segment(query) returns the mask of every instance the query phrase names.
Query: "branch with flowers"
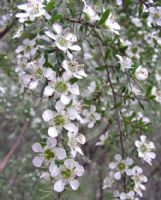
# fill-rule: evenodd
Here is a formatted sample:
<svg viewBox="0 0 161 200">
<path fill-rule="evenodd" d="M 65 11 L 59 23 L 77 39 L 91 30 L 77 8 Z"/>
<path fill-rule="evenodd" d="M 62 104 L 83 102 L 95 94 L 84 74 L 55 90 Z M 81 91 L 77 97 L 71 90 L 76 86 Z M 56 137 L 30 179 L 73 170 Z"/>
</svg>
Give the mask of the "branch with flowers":
<svg viewBox="0 0 161 200">
<path fill-rule="evenodd" d="M 153 1 L 139 1 L 135 6 L 131 3 L 127 3 L 127 12 L 123 12 L 125 2 L 117 0 L 109 6 L 103 1 L 98 2 L 97 9 L 92 6 L 92 2 L 79 1 L 77 6 L 74 1 L 62 1 L 58 2 L 39 0 L 29 0 L 25 3 L 17 6 L 19 10 L 16 14 L 20 27 L 14 36 L 15 41 L 22 40 L 16 50 L 17 71 L 23 90 L 29 90 L 33 94 L 41 99 L 40 109 L 42 113 L 42 118 L 46 127 L 43 139 L 33 144 L 32 149 L 36 155 L 33 159 L 33 165 L 41 171 L 40 179 L 53 185 L 53 190 L 58 193 L 58 198 L 63 200 L 63 195 L 69 188 L 75 191 L 79 189 L 80 185 L 79 178 L 83 176 L 89 168 L 96 164 L 95 168 L 98 173 L 100 182 L 95 195 L 97 199 L 103 199 L 103 189 L 112 194 L 112 198 L 124 200 L 128 199 L 135 200 L 142 198 L 145 184 L 148 180 L 141 166 L 145 163 L 151 165 L 156 156 L 154 143 L 149 140 L 146 134 L 150 132 L 151 123 L 144 110 L 149 109 L 149 104 L 161 104 L 161 92 L 158 88 L 157 83 L 152 77 L 155 72 L 151 67 L 157 64 L 158 51 L 153 55 L 154 48 L 159 49 L 160 39 L 158 26 L 161 26 L 161 7 L 156 5 Z M 117 10 L 121 17 L 117 20 Z M 100 170 L 100 163 L 105 163 Z M 125 21 L 127 13 L 130 17 Z M 102 180 L 102 174 L 106 176 Z"/>
</svg>

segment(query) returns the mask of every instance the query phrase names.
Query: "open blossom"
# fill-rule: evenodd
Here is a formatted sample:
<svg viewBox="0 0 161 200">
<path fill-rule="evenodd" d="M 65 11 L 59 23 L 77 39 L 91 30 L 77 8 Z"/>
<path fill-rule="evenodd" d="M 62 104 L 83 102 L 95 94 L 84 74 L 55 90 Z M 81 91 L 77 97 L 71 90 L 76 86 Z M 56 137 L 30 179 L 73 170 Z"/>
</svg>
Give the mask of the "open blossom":
<svg viewBox="0 0 161 200">
<path fill-rule="evenodd" d="M 28 20 L 34 21 L 35 19 L 35 18 L 43 16 L 45 16 L 48 20 L 50 17 L 45 10 L 45 6 L 43 4 L 43 0 L 27 0 L 27 3 L 20 5 L 17 6 L 19 9 L 23 11 L 22 13 L 18 13 L 17 12 L 16 17 L 19 18 L 19 22 L 23 23 Z"/>
<path fill-rule="evenodd" d="M 71 132 L 75 132 L 77 129 L 76 125 L 70 121 L 76 119 L 75 112 L 72 111 L 74 110 L 69 108 L 66 110 L 62 110 L 60 109 L 55 112 L 51 110 L 45 110 L 42 115 L 42 117 L 44 121 L 49 123 L 50 127 L 48 130 L 48 132 L 49 136 L 53 137 L 57 137 L 60 132 L 61 132 L 62 128 L 64 128 L 69 131 Z"/>
<path fill-rule="evenodd" d="M 154 24 L 155 25 L 161 26 L 161 6 L 159 7 L 150 7 L 149 10 L 150 16 L 148 18 L 149 22 Z"/>
<path fill-rule="evenodd" d="M 140 197 L 144 196 L 142 194 L 142 190 L 145 190 L 145 187 L 143 183 L 146 183 L 148 181 L 147 177 L 143 175 L 143 171 L 140 167 L 136 166 L 134 168 L 133 166 L 132 172 L 132 176 L 131 178 L 134 182 L 134 190 Z"/>
<path fill-rule="evenodd" d="M 70 58 L 74 57 L 71 54 L 68 50 L 75 51 L 79 51 L 81 50 L 80 46 L 76 45 L 73 44 L 77 41 L 77 39 L 76 35 L 74 35 L 71 31 L 66 29 L 64 31 L 61 25 L 57 23 L 54 23 L 52 27 L 53 27 L 54 34 L 53 32 L 49 30 L 45 31 L 45 33 L 47 36 L 55 41 L 55 45 L 61 50 L 65 52 L 67 52 L 68 57 Z"/>
<path fill-rule="evenodd" d="M 160 103 L 161 103 L 161 90 L 157 90 L 157 88 L 155 87 L 153 87 L 151 93 L 154 97 L 155 95 L 155 100 Z"/>
<path fill-rule="evenodd" d="M 54 189 L 56 192 L 60 192 L 64 191 L 65 187 L 65 186 L 69 184 L 73 190 L 77 190 L 79 187 L 79 183 L 77 179 L 77 177 L 83 176 L 84 172 L 84 168 L 79 163 L 72 159 L 67 159 L 64 161 L 64 165 L 61 165 L 58 167 L 54 165 L 50 166 L 50 171 L 52 176 L 57 180 L 54 185 Z"/>
<path fill-rule="evenodd" d="M 154 152 L 151 151 L 156 148 L 155 147 L 155 146 L 153 142 L 151 142 L 147 141 L 147 139 L 145 135 L 141 135 L 143 136 L 140 136 L 141 141 L 137 140 L 136 139 L 135 144 L 136 148 L 137 146 L 138 156 L 141 158 L 146 162 L 150 164 L 151 166 L 152 159 L 155 159 L 156 155 Z"/>
<path fill-rule="evenodd" d="M 121 175 L 125 173 L 126 173 L 127 176 L 131 176 L 132 174 L 132 172 L 130 168 L 129 167 L 133 164 L 133 160 L 131 158 L 127 158 L 124 160 L 120 154 L 116 154 L 115 157 L 115 162 L 111 162 L 109 165 L 110 169 L 114 171 L 114 179 L 119 180 L 121 179 Z"/>
<path fill-rule="evenodd" d="M 107 19 L 106 20 L 104 25 L 106 29 L 110 31 L 111 33 L 115 33 L 115 34 L 119 35 L 119 31 L 121 28 L 119 24 L 115 21 L 115 17 L 110 13 Z"/>
<path fill-rule="evenodd" d="M 123 57 L 119 55 L 115 55 L 119 58 L 119 62 L 121 66 L 121 70 L 124 71 L 127 69 L 130 69 L 131 68 L 133 63 L 131 59 L 128 57 L 123 56 Z"/>
<path fill-rule="evenodd" d="M 64 60 L 62 64 L 62 67 L 70 74 L 72 75 L 70 76 L 73 76 L 79 79 L 82 79 L 83 77 L 87 77 L 87 76 L 83 68 L 85 66 L 81 64 L 80 64 L 75 60 L 74 59 L 69 61 L 68 60 Z"/>
<path fill-rule="evenodd" d="M 84 0 L 82 0 L 84 4 L 83 13 L 84 15 L 83 16 L 84 20 L 92 24 L 96 23 L 96 20 L 97 22 L 100 18 L 94 9 L 89 5 L 88 6 Z"/>
<path fill-rule="evenodd" d="M 17 50 L 16 48 L 16 53 L 19 54 L 24 54 L 22 55 L 28 59 L 32 59 L 35 55 L 37 50 L 36 46 L 36 42 L 35 39 L 29 40 L 30 39 L 25 39 L 24 41 L 23 39 L 22 45 L 18 46 Z"/>
<path fill-rule="evenodd" d="M 37 167 L 41 167 L 43 163 L 43 162 L 47 165 L 49 165 L 51 161 L 56 160 L 63 160 L 66 156 L 66 151 L 62 148 L 56 147 L 57 142 L 58 141 L 54 138 L 49 137 L 47 140 L 47 144 L 44 146 L 43 146 L 39 143 L 37 143 L 33 144 L 32 148 L 34 152 L 38 153 L 38 154 L 33 160 L 33 165 Z"/>
<path fill-rule="evenodd" d="M 26 67 L 25 72 L 21 73 L 20 75 L 20 79 L 21 79 L 23 83 L 25 88 L 29 88 L 29 89 L 33 90 L 37 88 L 39 82 L 43 77 L 44 70 L 43 65 L 45 61 L 44 57 L 41 57 L 40 59 L 32 61 L 28 63 L 27 63 Z"/>
<path fill-rule="evenodd" d="M 88 128 L 92 128 L 96 122 L 97 120 L 98 122 L 101 118 L 101 115 L 100 114 L 96 112 L 96 107 L 93 105 L 91 105 L 90 108 L 90 110 L 85 109 L 84 111 L 83 109 L 83 114 L 85 117 L 84 122 L 88 124 Z"/>
<path fill-rule="evenodd" d="M 77 152 L 83 155 L 83 153 L 81 149 L 81 145 L 85 144 L 86 140 L 85 136 L 82 134 L 78 132 L 78 127 L 75 132 L 68 132 L 68 139 L 69 137 L 68 144 L 69 148 L 70 146 L 72 156 L 75 157 L 77 153 Z"/>
<path fill-rule="evenodd" d="M 108 134 L 108 130 L 106 133 L 101 135 L 99 138 L 99 140 L 96 144 L 96 146 L 101 146 L 105 145 L 105 144 L 107 140 L 109 135 Z"/>
<path fill-rule="evenodd" d="M 148 77 L 148 70 L 147 69 L 140 66 L 135 70 L 135 76 L 137 80 L 142 81 L 147 79 Z"/>
<path fill-rule="evenodd" d="M 136 198 L 136 195 L 134 191 L 130 191 L 126 193 L 124 192 L 119 193 L 119 191 L 118 191 L 116 192 L 115 193 L 115 197 L 120 198 L 120 200 L 138 200 L 138 198 Z"/>
<path fill-rule="evenodd" d="M 62 77 L 56 77 L 56 72 L 54 76 L 54 72 L 53 74 L 53 80 L 49 82 L 47 86 L 45 87 L 44 92 L 44 96 L 47 97 L 52 96 L 54 93 L 56 97 L 60 97 L 61 102 L 66 105 L 68 105 L 70 102 L 72 98 L 72 95 L 79 95 L 79 88 L 77 84 L 72 84 L 69 82 L 70 78 L 70 74 L 67 73 L 69 72 L 64 72 L 62 75 Z"/>
</svg>

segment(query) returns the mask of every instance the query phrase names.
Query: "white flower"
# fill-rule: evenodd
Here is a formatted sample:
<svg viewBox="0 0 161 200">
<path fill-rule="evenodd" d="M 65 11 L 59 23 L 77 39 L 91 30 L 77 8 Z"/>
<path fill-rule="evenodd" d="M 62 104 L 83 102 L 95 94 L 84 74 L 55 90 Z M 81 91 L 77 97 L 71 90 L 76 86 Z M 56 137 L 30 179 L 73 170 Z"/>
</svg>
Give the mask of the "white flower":
<svg viewBox="0 0 161 200">
<path fill-rule="evenodd" d="M 25 71 L 25 73 L 20 74 L 20 79 L 21 79 L 23 83 L 25 88 L 28 88 L 32 90 L 36 89 L 38 85 L 39 81 L 43 76 L 43 65 L 45 61 L 44 57 L 41 57 L 40 59 L 32 61 L 28 63 L 27 64 Z"/>
<path fill-rule="evenodd" d="M 62 164 L 59 168 L 54 166 L 50 167 L 51 176 L 52 174 L 57 180 L 54 185 L 54 190 L 57 192 L 62 192 L 65 188 L 65 186 L 69 184 L 73 190 L 77 190 L 79 187 L 79 183 L 76 177 L 79 177 L 83 175 L 84 173 L 84 168 L 77 162 L 72 159 L 66 159 L 63 166 Z M 51 172 L 54 171 L 54 173 Z"/>
<path fill-rule="evenodd" d="M 57 141 L 55 138 L 49 137 L 47 140 L 47 144 L 44 146 L 43 146 L 39 143 L 37 143 L 33 144 L 32 148 L 34 152 L 38 153 L 38 157 L 37 155 L 33 160 L 33 165 L 37 167 L 41 167 L 44 161 L 46 165 L 49 165 L 50 162 L 54 160 L 61 160 L 65 159 L 66 155 L 66 151 L 62 148 L 56 147 Z"/>
<path fill-rule="evenodd" d="M 132 176 L 131 178 L 134 182 L 134 190 L 138 195 L 142 197 L 142 191 L 140 190 L 145 190 L 145 186 L 142 184 L 145 183 L 148 181 L 147 177 L 143 175 L 143 171 L 140 167 L 136 166 L 132 169 Z"/>
<path fill-rule="evenodd" d="M 86 122 L 84 123 L 88 123 L 88 128 L 92 128 L 96 122 L 97 120 L 98 122 L 101 118 L 101 115 L 100 114 L 96 112 L 96 107 L 93 105 L 90 106 L 90 111 L 86 110 L 88 109 L 83 110 L 83 114 L 85 117 L 84 121 Z"/>
<path fill-rule="evenodd" d="M 131 176 L 132 174 L 132 172 L 130 168 L 129 167 L 133 164 L 133 160 L 130 158 L 126 158 L 126 160 L 122 159 L 122 156 L 120 154 L 116 154 L 115 157 L 115 162 L 111 162 L 109 165 L 110 169 L 112 169 L 114 172 L 114 179 L 119 180 L 121 179 L 121 174 L 127 173 L 126 174 L 127 176 Z"/>
<path fill-rule="evenodd" d="M 52 96 L 54 93 L 58 98 L 59 96 L 61 101 L 64 105 L 68 105 L 70 102 L 72 98 L 72 95 L 79 95 L 79 88 L 77 84 L 70 84 L 69 82 L 70 76 L 71 75 L 67 73 L 69 72 L 64 72 L 62 76 L 57 78 L 55 76 L 55 81 L 54 79 L 54 75 L 52 81 L 47 84 L 49 85 L 45 87 L 44 92 L 44 96 L 49 97 L 47 96 Z"/>
<path fill-rule="evenodd" d="M 106 133 L 101 135 L 99 138 L 99 140 L 96 144 L 96 146 L 101 146 L 105 145 L 106 142 L 108 138 L 108 130 Z"/>
<path fill-rule="evenodd" d="M 76 118 L 75 112 L 69 108 L 66 111 L 62 110 L 63 108 L 63 106 L 61 103 L 60 105 L 62 108 L 58 109 L 56 106 L 57 112 L 55 112 L 51 110 L 47 110 L 43 112 L 42 117 L 44 121 L 49 123 L 51 126 L 48 130 L 48 132 L 49 136 L 53 137 L 57 137 L 60 131 L 64 128 L 69 131 L 71 132 L 75 132 L 77 129 L 76 125 L 75 124 L 71 122 L 71 120 L 75 120 Z"/>
<path fill-rule="evenodd" d="M 135 76 L 137 80 L 142 81 L 147 79 L 148 77 L 148 70 L 147 69 L 140 66 L 135 70 Z"/>
<path fill-rule="evenodd" d="M 80 64 L 75 60 L 69 60 L 71 61 L 65 60 L 64 60 L 62 64 L 62 67 L 69 73 L 75 77 L 79 79 L 82 79 L 82 77 L 87 77 L 87 76 L 83 68 L 85 66 L 81 64 Z"/>
<path fill-rule="evenodd" d="M 111 188 L 113 183 L 114 183 L 114 173 L 115 172 L 111 171 L 110 172 L 105 178 L 103 181 L 103 189 L 104 189 L 108 188 L 106 187 Z"/>
<path fill-rule="evenodd" d="M 36 45 L 35 39 L 32 40 L 27 39 L 23 40 L 23 41 L 22 45 L 18 46 L 17 50 L 16 48 L 16 53 L 19 54 L 19 53 L 23 54 L 23 56 L 29 59 L 32 59 L 35 55 L 37 50 Z"/>
<path fill-rule="evenodd" d="M 83 134 L 79 133 L 78 132 L 78 127 L 77 130 L 74 132 L 68 132 L 68 139 L 69 137 L 68 144 L 69 148 L 70 146 L 72 156 L 75 157 L 77 153 L 77 152 L 83 155 L 83 153 L 80 147 L 81 145 L 85 144 L 86 140 L 85 136 Z"/>
<path fill-rule="evenodd" d="M 38 17 L 45 16 L 48 20 L 50 17 L 46 12 L 44 7 L 43 2 L 42 0 L 28 0 L 27 3 L 20 5 L 17 6 L 17 7 L 24 12 L 16 14 L 16 17 L 19 18 L 19 22 L 23 23 L 29 19 L 29 20 L 33 21 L 36 20 L 34 19 Z"/>
<path fill-rule="evenodd" d="M 45 34 L 50 38 L 54 40 L 57 47 L 58 48 L 63 51 L 66 52 L 67 52 L 68 57 L 71 58 L 73 57 L 68 50 L 75 51 L 79 51 L 81 50 L 80 46 L 76 45 L 73 45 L 73 42 L 74 44 L 77 40 L 77 37 L 72 33 L 68 30 L 63 30 L 62 26 L 60 24 L 56 23 L 52 25 L 53 29 L 56 34 L 55 34 L 51 31 L 49 30 L 45 31 Z"/>
<path fill-rule="evenodd" d="M 147 141 L 147 139 L 145 135 L 141 135 L 143 136 L 140 136 L 141 141 L 136 140 L 135 143 L 136 148 L 137 146 L 138 156 L 141 158 L 143 158 L 143 160 L 151 165 L 152 159 L 155 159 L 156 155 L 155 153 L 150 150 L 155 149 L 155 146 L 153 142 L 151 142 Z"/>
<path fill-rule="evenodd" d="M 101 18 L 97 15 L 96 11 L 91 7 L 92 6 L 87 5 L 85 1 L 83 0 L 82 1 L 84 2 L 84 6 L 83 10 L 84 16 L 83 15 L 84 20 L 92 24 L 97 23 L 95 22 Z"/>
<path fill-rule="evenodd" d="M 149 22 L 154 24 L 155 25 L 161 26 L 161 7 L 150 7 L 149 10 L 150 16 L 148 18 Z"/>
<path fill-rule="evenodd" d="M 119 197 L 120 195 L 120 200 L 136 200 L 135 196 L 135 192 L 134 191 L 130 191 L 127 193 L 123 193 L 125 192 L 120 193 L 120 194 Z"/>
<path fill-rule="evenodd" d="M 121 6 L 123 2 L 121 1 L 123 0 L 116 0 L 117 5 Z"/>
<path fill-rule="evenodd" d="M 155 100 L 160 103 L 161 103 L 161 90 L 157 90 L 157 88 L 155 87 L 153 87 L 151 93 L 154 97 L 155 95 Z"/>
<path fill-rule="evenodd" d="M 96 84 L 95 81 L 92 81 L 87 87 L 88 91 L 88 95 L 89 93 L 90 95 L 95 92 L 96 88 Z"/>
<path fill-rule="evenodd" d="M 127 69 L 130 69 L 132 65 L 133 64 L 131 59 L 128 57 L 123 56 L 125 57 L 123 57 L 119 55 L 115 55 L 119 58 L 119 62 L 121 66 L 121 70 L 124 71 Z"/>
<path fill-rule="evenodd" d="M 115 21 L 115 17 L 110 13 L 107 19 L 106 18 L 105 24 L 104 24 L 106 29 L 110 31 L 111 33 L 115 33 L 115 34 L 119 35 L 119 32 L 118 32 L 121 28 L 117 22 Z"/>
</svg>

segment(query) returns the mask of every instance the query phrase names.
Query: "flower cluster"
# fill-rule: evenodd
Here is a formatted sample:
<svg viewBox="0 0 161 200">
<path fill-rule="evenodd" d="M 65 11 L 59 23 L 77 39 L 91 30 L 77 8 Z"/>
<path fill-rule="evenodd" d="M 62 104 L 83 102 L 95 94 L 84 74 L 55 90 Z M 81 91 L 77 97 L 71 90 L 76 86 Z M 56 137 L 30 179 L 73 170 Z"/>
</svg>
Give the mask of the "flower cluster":
<svg viewBox="0 0 161 200">
<path fill-rule="evenodd" d="M 81 50 L 80 46 L 76 44 L 77 38 L 75 34 L 68 28 L 64 29 L 60 24 L 54 23 L 52 26 L 52 30 L 46 27 L 43 30 L 43 34 L 37 35 L 31 39 L 24 39 L 21 45 L 18 46 L 16 50 L 17 56 L 17 66 L 16 70 L 25 89 L 29 89 L 32 91 L 37 93 L 46 100 L 52 101 L 52 108 L 47 108 L 42 114 L 42 119 L 48 126 L 48 136 L 45 142 L 41 143 L 35 143 L 32 147 L 33 151 L 38 154 L 33 160 L 33 165 L 39 168 L 43 166 L 47 169 L 41 176 L 42 179 L 47 180 L 52 179 L 55 181 L 54 186 L 54 190 L 61 193 L 65 188 L 65 186 L 69 184 L 73 190 L 77 190 L 79 188 L 79 184 L 77 177 L 84 175 L 84 168 L 78 162 L 74 160 L 77 154 L 78 153 L 82 155 L 84 154 L 80 146 L 86 143 L 86 138 L 83 134 L 79 132 L 79 123 L 88 124 L 88 128 L 92 128 L 96 122 L 101 119 L 100 114 L 96 112 L 96 108 L 93 104 L 88 110 L 87 108 L 82 111 L 82 107 L 78 97 L 80 94 L 79 87 L 77 81 L 73 83 L 71 79 L 75 78 L 79 80 L 87 76 L 84 69 L 84 65 L 79 63 L 76 58 L 76 55 L 72 52 L 77 52 Z M 34 22 L 38 17 L 41 20 L 44 16 L 46 20 L 51 18 L 46 12 L 45 7 L 45 2 L 40 0 L 31 0 L 24 4 L 17 7 L 25 12 L 16 15 L 21 23 L 23 23 L 28 27 L 26 23 L 28 21 Z M 46 46 L 44 45 L 38 45 L 38 39 L 42 39 L 47 42 L 52 44 L 51 46 L 55 51 L 55 55 L 64 54 L 64 60 L 59 65 L 59 69 L 55 71 L 53 67 L 47 67 L 45 54 Z M 25 29 L 21 27 L 21 31 L 16 34 L 15 38 L 19 38 Z"/>
</svg>

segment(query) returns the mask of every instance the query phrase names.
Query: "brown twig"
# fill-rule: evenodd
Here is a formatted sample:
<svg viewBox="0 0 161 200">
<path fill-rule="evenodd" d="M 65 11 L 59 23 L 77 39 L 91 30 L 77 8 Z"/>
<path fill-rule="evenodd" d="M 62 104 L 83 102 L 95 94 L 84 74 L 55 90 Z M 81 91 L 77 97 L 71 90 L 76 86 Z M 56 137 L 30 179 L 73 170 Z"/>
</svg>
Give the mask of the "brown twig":
<svg viewBox="0 0 161 200">
<path fill-rule="evenodd" d="M 2 173 L 8 164 L 11 158 L 21 143 L 21 142 L 25 135 L 28 125 L 27 121 L 22 128 L 19 136 L 18 137 L 16 142 L 7 154 L 0 164 L 0 174 Z"/>
</svg>

